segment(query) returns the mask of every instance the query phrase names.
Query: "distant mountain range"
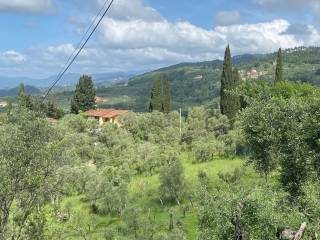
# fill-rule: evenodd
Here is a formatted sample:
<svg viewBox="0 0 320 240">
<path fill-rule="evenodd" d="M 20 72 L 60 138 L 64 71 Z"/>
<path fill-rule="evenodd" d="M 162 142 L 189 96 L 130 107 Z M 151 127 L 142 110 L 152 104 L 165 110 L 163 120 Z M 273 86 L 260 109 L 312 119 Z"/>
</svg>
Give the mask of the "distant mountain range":
<svg viewBox="0 0 320 240">
<path fill-rule="evenodd" d="M 0 90 L 0 97 L 6 97 L 13 96 L 17 96 L 19 91 L 19 87 L 15 87 L 15 88 L 6 89 L 2 90 Z M 32 86 L 26 85 L 25 88 L 26 93 L 31 95 L 38 94 L 41 92 L 40 89 L 37 88 Z"/>
<path fill-rule="evenodd" d="M 46 78 L 41 79 L 37 79 L 25 77 L 14 77 L 0 76 L 0 89 L 5 90 L 11 89 L 12 88 L 16 88 L 22 81 L 26 85 L 33 86 L 37 88 L 41 88 L 43 89 L 47 88 L 55 81 L 57 77 L 53 76 Z M 93 79 L 96 85 L 97 84 L 109 82 L 118 82 L 125 81 L 130 78 L 141 73 L 139 72 L 136 73 L 132 72 L 119 72 L 115 73 L 106 73 L 92 74 Z M 68 86 L 74 86 L 77 82 L 82 74 L 76 73 L 67 73 L 62 79 L 57 86 L 63 87 Z"/>
</svg>

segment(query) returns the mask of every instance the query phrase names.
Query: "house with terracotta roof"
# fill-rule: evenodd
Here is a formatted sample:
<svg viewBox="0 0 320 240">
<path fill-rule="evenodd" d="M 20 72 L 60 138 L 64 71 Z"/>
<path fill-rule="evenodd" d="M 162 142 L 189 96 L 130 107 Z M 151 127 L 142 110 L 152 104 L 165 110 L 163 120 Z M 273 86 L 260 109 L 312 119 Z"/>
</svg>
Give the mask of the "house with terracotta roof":
<svg viewBox="0 0 320 240">
<path fill-rule="evenodd" d="M 128 111 L 126 110 L 107 109 L 106 109 L 91 109 L 93 110 L 89 110 L 84 113 L 88 118 L 96 119 L 98 120 L 100 125 L 103 125 L 103 123 L 108 122 L 118 125 L 120 125 L 119 117 L 124 115 L 128 113 Z"/>
</svg>

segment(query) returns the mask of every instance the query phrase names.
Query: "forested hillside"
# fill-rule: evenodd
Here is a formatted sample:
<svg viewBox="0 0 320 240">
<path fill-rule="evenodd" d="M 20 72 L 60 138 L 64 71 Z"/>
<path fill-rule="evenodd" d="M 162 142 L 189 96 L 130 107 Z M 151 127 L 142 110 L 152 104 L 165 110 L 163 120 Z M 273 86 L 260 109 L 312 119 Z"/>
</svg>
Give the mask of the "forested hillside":
<svg viewBox="0 0 320 240">
<path fill-rule="evenodd" d="M 104 106 L 113 106 L 131 109 L 137 111 L 146 111 L 148 108 L 150 93 L 154 80 L 161 78 L 170 80 L 171 84 L 173 103 L 173 108 L 177 109 L 181 108 L 185 110 L 189 107 L 195 106 L 200 104 L 208 106 L 217 106 L 219 94 L 222 61 L 216 59 L 215 61 L 198 63 L 184 63 L 164 68 L 130 79 L 128 85 L 121 84 L 106 88 L 99 88 L 97 93 L 101 96 L 107 97 L 108 101 Z M 305 82 L 320 86 L 320 48 L 310 48 L 301 47 L 299 48 L 284 50 L 284 78 L 288 80 Z M 276 53 L 271 54 L 243 55 L 233 57 L 233 63 L 239 70 L 243 72 L 243 77 L 250 80 L 256 77 L 270 81 L 274 80 Z M 259 76 L 247 76 L 247 72 L 250 72 L 256 70 Z"/>
<path fill-rule="evenodd" d="M 112 107 L 128 109 L 135 111 L 148 111 L 151 89 L 155 80 L 158 79 L 169 80 L 171 85 L 172 103 L 173 109 L 177 110 L 181 107 L 185 111 L 194 106 L 201 105 L 213 107 L 217 107 L 220 94 L 220 83 L 222 64 L 222 60 L 215 60 L 213 61 L 194 63 L 183 63 L 167 67 L 151 72 L 131 78 L 128 82 L 115 83 L 111 85 L 96 84 L 97 91 L 97 95 L 106 99 L 106 102 L 101 105 L 101 107 Z M 320 87 L 320 48 L 312 47 L 301 47 L 299 48 L 284 50 L 284 78 L 291 81 L 299 81 L 313 84 Z M 239 69 L 243 80 L 261 79 L 270 81 L 274 80 L 276 52 L 271 54 L 241 55 L 233 57 L 232 61 L 235 67 Z M 69 111 L 69 105 L 72 93 L 70 90 L 64 91 L 60 90 L 51 94 L 50 99 L 64 109 Z M 0 93 L 0 96 L 10 95 L 17 92 L 17 88 L 13 91 Z M 30 92 L 32 94 L 39 92 Z"/>
</svg>

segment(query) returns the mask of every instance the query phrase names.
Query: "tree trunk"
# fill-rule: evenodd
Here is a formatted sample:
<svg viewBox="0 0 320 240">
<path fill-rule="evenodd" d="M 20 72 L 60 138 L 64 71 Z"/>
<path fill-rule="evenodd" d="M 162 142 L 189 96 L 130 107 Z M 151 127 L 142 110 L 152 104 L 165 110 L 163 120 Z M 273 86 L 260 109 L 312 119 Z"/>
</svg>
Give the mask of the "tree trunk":
<svg viewBox="0 0 320 240">
<path fill-rule="evenodd" d="M 170 218 L 169 223 L 169 231 L 172 231 L 174 227 L 173 220 L 173 212 L 174 211 L 170 210 L 169 215 Z"/>
<path fill-rule="evenodd" d="M 300 228 L 297 233 L 296 232 L 294 239 L 292 240 L 299 240 L 303 238 L 306 227 L 307 226 L 305 222 L 301 224 Z"/>
<path fill-rule="evenodd" d="M 288 240 L 301 240 L 303 238 L 306 227 L 307 226 L 305 222 L 303 223 L 302 223 L 299 230 L 297 231 L 292 230 L 290 229 L 286 229 L 282 230 L 279 236 L 279 239 Z"/>
<path fill-rule="evenodd" d="M 0 226 L 0 240 L 4 240 L 5 239 L 4 236 L 4 231 L 3 227 Z"/>
</svg>

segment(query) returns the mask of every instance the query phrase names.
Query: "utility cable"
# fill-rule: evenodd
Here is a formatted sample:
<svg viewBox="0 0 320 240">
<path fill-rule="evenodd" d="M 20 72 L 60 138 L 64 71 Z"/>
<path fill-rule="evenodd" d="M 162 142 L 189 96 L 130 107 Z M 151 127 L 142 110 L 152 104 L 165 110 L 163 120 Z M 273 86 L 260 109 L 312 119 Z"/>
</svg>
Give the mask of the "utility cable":
<svg viewBox="0 0 320 240">
<path fill-rule="evenodd" d="M 76 51 L 76 54 L 74 56 L 75 51 L 69 58 L 69 59 L 65 65 L 64 70 L 59 74 L 57 78 L 53 83 L 44 96 L 43 101 L 48 97 L 50 93 L 57 84 L 62 78 L 67 71 L 72 65 L 75 61 L 90 39 L 100 24 L 103 19 L 110 9 L 114 1 L 115 0 L 111 0 L 111 1 L 108 6 L 99 19 L 99 21 L 97 22 L 92 30 L 89 35 L 83 43 L 82 42 L 85 38 L 85 37 L 94 24 L 102 10 L 108 1 L 109 0 L 107 0 L 103 6 L 103 7 L 99 12 L 95 19 L 92 23 L 88 29 L 86 33 L 79 43 L 81 46 L 78 50 L 74 50 Z M 71 57 L 73 59 L 70 61 Z"/>
</svg>

